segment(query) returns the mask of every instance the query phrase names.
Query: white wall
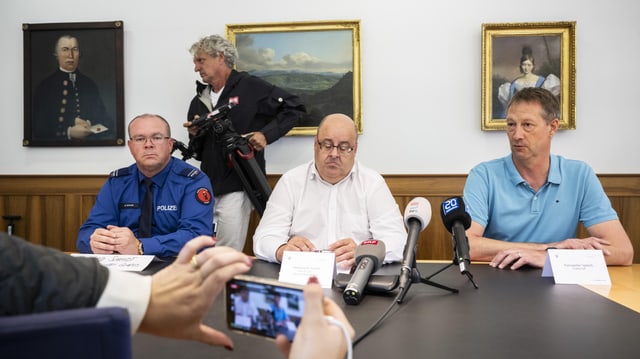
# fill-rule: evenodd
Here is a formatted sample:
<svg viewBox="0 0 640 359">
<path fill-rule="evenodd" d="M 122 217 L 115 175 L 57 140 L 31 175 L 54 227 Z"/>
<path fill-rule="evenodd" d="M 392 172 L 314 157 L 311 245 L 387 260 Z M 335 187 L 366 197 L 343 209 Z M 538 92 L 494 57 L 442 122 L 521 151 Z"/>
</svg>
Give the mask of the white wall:
<svg viewBox="0 0 640 359">
<path fill-rule="evenodd" d="M 143 112 L 159 113 L 170 120 L 175 137 L 186 142 L 186 134 L 181 126 L 197 79 L 187 48 L 201 36 L 212 33 L 225 34 L 225 24 L 322 20 L 361 20 L 363 134 L 359 142 L 359 160 L 385 174 L 464 174 L 477 162 L 505 155 L 509 149 L 504 132 L 484 132 L 480 130 L 481 106 L 481 23 L 501 22 L 577 21 L 577 78 L 576 95 L 577 131 L 564 131 L 555 137 L 553 151 L 569 157 L 587 160 L 598 173 L 640 173 L 640 117 L 637 105 L 640 95 L 637 65 L 640 58 L 640 3 L 636 0 L 614 0 L 598 2 L 543 0 L 528 3 L 500 0 L 429 1 L 421 0 L 400 0 L 392 2 L 344 0 L 304 1 L 282 0 L 260 1 L 253 0 L 219 1 L 187 0 L 164 2 L 145 0 L 90 1 L 86 0 L 3 0 L 0 4 L 1 81 L 0 86 L 1 151 L 0 174 L 103 174 L 133 162 L 126 147 L 39 148 L 22 146 L 23 128 L 23 38 L 21 23 L 78 22 L 124 20 L 125 122 Z M 278 174 L 312 157 L 312 137 L 286 137 L 271 145 L 267 150 L 268 172 Z"/>
</svg>

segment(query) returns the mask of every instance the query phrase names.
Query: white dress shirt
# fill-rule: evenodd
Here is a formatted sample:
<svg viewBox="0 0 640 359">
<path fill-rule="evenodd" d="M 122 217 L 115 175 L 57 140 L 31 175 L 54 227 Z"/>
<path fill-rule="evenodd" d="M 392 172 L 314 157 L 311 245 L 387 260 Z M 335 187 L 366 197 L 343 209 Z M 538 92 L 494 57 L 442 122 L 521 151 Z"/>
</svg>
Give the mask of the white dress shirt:
<svg viewBox="0 0 640 359">
<path fill-rule="evenodd" d="M 151 294 L 151 276 L 136 274 L 138 273 L 127 272 L 109 269 L 109 278 L 102 294 L 95 307 L 122 307 L 127 309 L 129 313 L 131 326 L 131 333 L 134 334 L 137 330 L 146 312 Z"/>
<path fill-rule="evenodd" d="M 341 181 L 333 185 L 321 179 L 315 167 L 315 161 L 294 168 L 282 175 L 269 198 L 267 205 L 253 238 L 253 249 L 256 256 L 261 259 L 276 262 L 276 250 L 293 236 L 302 236 L 312 241 L 317 249 L 326 249 L 329 244 L 344 238 L 352 238 L 358 245 L 366 239 L 376 239 L 384 242 L 386 250 L 385 262 L 401 261 L 407 236 L 399 208 L 382 176 L 356 161 L 350 173 Z"/>
</svg>

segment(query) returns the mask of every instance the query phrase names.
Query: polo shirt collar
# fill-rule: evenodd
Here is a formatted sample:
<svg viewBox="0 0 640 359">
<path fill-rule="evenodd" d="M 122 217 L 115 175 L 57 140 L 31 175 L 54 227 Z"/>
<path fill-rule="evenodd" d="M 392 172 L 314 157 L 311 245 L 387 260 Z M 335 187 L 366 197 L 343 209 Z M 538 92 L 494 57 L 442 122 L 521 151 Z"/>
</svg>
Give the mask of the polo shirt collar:
<svg viewBox="0 0 640 359">
<path fill-rule="evenodd" d="M 562 178 L 558 156 L 551 154 L 550 157 L 550 164 L 549 173 L 547 179 L 548 183 L 560 184 Z M 526 182 L 521 176 L 517 170 L 514 163 L 511 155 L 505 157 L 505 165 L 507 173 L 512 184 L 516 186 L 522 183 Z"/>
</svg>

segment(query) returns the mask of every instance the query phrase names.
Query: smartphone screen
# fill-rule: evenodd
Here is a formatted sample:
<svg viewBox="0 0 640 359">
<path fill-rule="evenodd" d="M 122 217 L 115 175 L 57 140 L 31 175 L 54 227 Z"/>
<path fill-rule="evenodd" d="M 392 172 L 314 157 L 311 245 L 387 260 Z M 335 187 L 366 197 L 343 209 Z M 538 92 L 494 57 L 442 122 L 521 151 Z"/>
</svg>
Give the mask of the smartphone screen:
<svg viewBox="0 0 640 359">
<path fill-rule="evenodd" d="M 237 275 L 226 284 L 226 319 L 228 327 L 232 330 L 274 339 L 278 334 L 283 334 L 292 342 L 302 317 L 304 307 L 302 286 L 284 283 L 272 279 L 243 275 Z"/>
</svg>

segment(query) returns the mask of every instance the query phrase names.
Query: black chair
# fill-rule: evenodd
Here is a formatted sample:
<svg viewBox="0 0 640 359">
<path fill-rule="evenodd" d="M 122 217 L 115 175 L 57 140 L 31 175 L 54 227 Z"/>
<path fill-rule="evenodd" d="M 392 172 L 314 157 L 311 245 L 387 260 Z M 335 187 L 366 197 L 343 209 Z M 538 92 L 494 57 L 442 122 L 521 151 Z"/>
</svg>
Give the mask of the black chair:
<svg viewBox="0 0 640 359">
<path fill-rule="evenodd" d="M 109 358 L 128 359 L 132 356 L 130 320 L 126 308 L 89 308 L 66 310 L 15 316 L 0 317 L 0 356 L 4 358 L 81 358 L 104 359 Z"/>
</svg>

